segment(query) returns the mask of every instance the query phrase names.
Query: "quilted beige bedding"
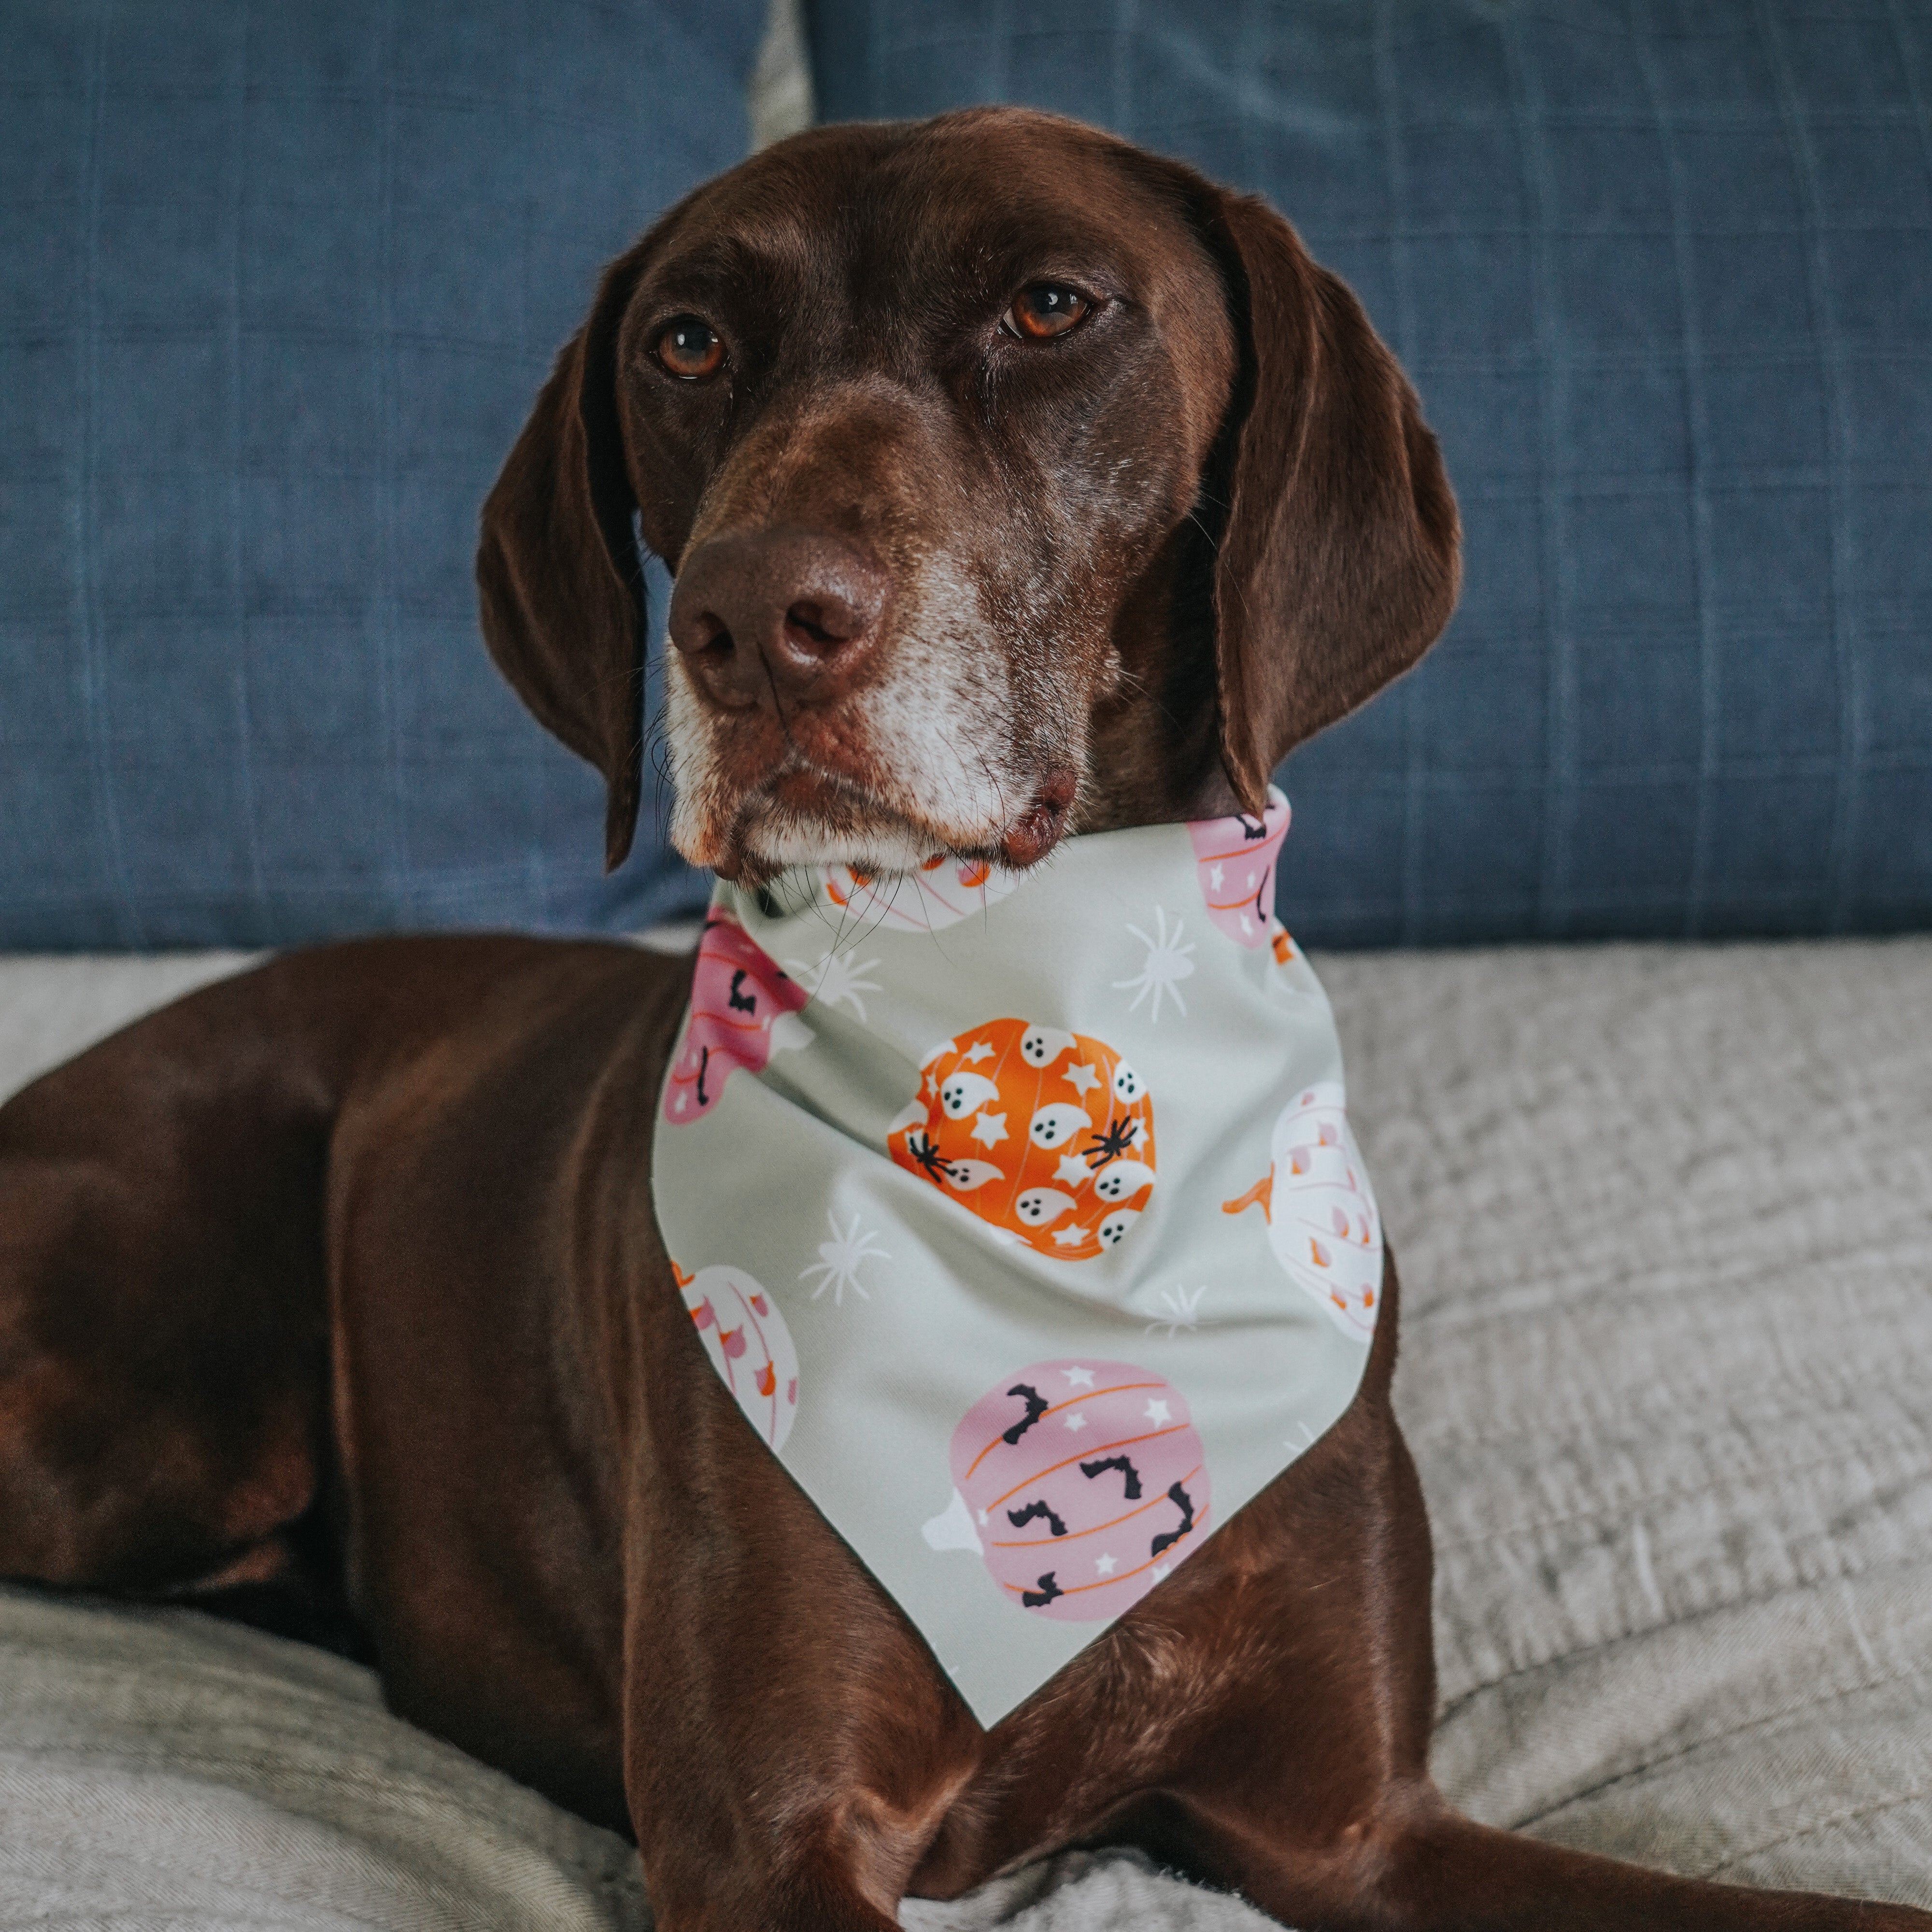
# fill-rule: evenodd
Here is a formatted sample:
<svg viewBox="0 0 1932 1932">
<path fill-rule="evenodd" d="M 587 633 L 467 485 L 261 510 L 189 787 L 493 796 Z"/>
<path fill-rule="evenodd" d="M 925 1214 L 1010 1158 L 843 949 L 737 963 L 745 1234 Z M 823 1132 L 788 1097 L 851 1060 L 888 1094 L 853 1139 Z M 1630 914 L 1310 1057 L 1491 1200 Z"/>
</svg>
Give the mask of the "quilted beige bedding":
<svg viewBox="0 0 1932 1932">
<path fill-rule="evenodd" d="M 1860 1891 L 1932 1906 L 1932 940 L 1722 948 L 1611 948 L 1330 958 L 1322 963 L 1348 1049 L 1351 1099 L 1405 1278 L 1401 1409 L 1428 1491 L 1436 1538 L 1442 1707 L 1436 1763 L 1448 1792 L 1483 1818 L 1682 1870 L 1744 1880 Z M 321 1654 L 184 1613 L 133 1613 L 0 1592 L 0 1927 L 628 1928 L 648 1917 L 627 1849 L 386 1714 L 367 1674 Z M 1063 1859 L 953 1907 L 908 1906 L 909 1926 L 1233 1929 L 1262 1923 L 1238 1903 L 1192 1890 L 1124 1857 Z M 0 962 L 0 1090 L 232 959 Z"/>
</svg>

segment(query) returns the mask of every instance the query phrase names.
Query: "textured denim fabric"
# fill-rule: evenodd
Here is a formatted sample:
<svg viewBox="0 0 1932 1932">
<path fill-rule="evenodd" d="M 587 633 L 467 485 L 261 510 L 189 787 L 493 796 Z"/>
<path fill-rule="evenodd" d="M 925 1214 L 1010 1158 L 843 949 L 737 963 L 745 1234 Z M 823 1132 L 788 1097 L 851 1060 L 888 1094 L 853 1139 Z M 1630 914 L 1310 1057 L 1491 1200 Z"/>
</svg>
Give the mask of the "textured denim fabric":
<svg viewBox="0 0 1932 1932">
<path fill-rule="evenodd" d="M 1880 931 L 1932 923 L 1932 7 L 1924 0 L 810 0 L 818 108 L 825 119 L 922 115 L 980 100 L 1022 100 L 1104 124 L 1269 196 L 1358 293 L 1415 380 L 1443 444 L 1467 521 L 1466 591 L 1447 638 L 1419 672 L 1290 759 L 1280 777 L 1297 811 L 1280 873 L 1282 916 L 1305 939 L 1340 944 L 1554 937 Z"/>
<path fill-rule="evenodd" d="M 471 572 L 478 507 L 558 348 L 583 317 L 596 268 L 692 183 L 740 158 L 763 1 L 448 0 L 11 0 L 0 12 L 0 947 L 268 943 L 400 925 L 626 926 L 705 896 L 644 826 L 637 859 L 604 881 L 600 783 L 524 714 L 488 662 L 478 632 Z"/>
</svg>

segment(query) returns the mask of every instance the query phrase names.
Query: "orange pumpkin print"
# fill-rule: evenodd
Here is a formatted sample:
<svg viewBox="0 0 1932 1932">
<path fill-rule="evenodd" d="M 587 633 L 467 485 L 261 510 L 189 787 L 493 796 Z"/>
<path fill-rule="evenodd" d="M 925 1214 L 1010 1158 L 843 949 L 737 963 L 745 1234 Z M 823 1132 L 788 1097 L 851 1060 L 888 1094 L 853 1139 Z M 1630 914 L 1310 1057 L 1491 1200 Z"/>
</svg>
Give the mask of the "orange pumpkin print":
<svg viewBox="0 0 1932 1932">
<path fill-rule="evenodd" d="M 1138 1076 L 1115 1050 L 1096 1038 L 1005 1017 L 986 1022 L 936 1048 L 924 1063 L 918 1094 L 889 1128 L 887 1149 L 897 1165 L 919 1173 L 1010 1238 L 1042 1253 L 1070 1261 L 1094 1258 L 1124 1240 L 1147 1205 L 1156 1177 L 1152 1100 Z"/>
</svg>

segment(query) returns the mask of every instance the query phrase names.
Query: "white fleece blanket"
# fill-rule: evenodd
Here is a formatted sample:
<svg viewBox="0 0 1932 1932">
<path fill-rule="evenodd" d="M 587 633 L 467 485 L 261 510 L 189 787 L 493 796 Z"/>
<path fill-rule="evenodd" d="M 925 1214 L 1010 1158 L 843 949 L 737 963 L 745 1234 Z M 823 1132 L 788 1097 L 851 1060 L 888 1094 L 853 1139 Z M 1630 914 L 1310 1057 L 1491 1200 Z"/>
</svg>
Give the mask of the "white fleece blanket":
<svg viewBox="0 0 1932 1932">
<path fill-rule="evenodd" d="M 1350 1096 L 1405 1281 L 1401 1412 L 1428 1491 L 1437 1542 L 1442 1708 L 1436 1765 L 1451 1796 L 1484 1819 L 1692 1873 L 1932 1902 L 1932 940 L 1766 946 L 1610 948 L 1323 960 L 1349 1060 Z M 368 1674 L 324 1655 L 194 1616 L 68 1605 L 0 1592 L 0 1928 L 627 1928 L 649 1916 L 628 1849 L 386 1714 Z M 930 1932 L 1258 1927 L 1248 1909 L 1115 1857 L 1060 1859 L 951 1907 L 908 1905 L 905 1923 Z M 231 960 L 0 962 L 0 1090 Z"/>
</svg>

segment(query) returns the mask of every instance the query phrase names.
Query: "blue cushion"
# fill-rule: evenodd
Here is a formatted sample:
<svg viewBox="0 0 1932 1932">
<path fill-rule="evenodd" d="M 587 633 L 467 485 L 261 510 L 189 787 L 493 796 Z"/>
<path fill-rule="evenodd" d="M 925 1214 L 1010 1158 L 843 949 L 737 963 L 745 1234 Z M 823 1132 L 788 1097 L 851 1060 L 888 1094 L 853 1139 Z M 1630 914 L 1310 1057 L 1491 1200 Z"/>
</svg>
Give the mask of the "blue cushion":
<svg viewBox="0 0 1932 1932">
<path fill-rule="evenodd" d="M 811 26 L 820 113 L 828 118 L 917 116 L 988 99 L 1028 101 L 1100 122 L 1270 197 L 1357 291 L 1418 384 L 1467 521 L 1466 592 L 1445 640 L 1415 675 L 1292 758 L 1281 776 L 1297 812 L 1280 872 L 1282 914 L 1304 938 L 1326 944 L 1893 929 L 1932 924 L 1932 4 L 1918 0 L 812 0 Z"/>
<path fill-rule="evenodd" d="M 703 897 L 644 826 L 635 860 L 603 880 L 601 783 L 524 714 L 489 664 L 478 632 L 471 572 L 478 507 L 557 350 L 586 310 L 596 269 L 692 183 L 740 158 L 763 0 L 418 0 L 404 8 L 363 0 L 12 0 L 0 14 L 0 948 L 276 942 L 352 929 L 423 925 L 623 926 Z"/>
</svg>

